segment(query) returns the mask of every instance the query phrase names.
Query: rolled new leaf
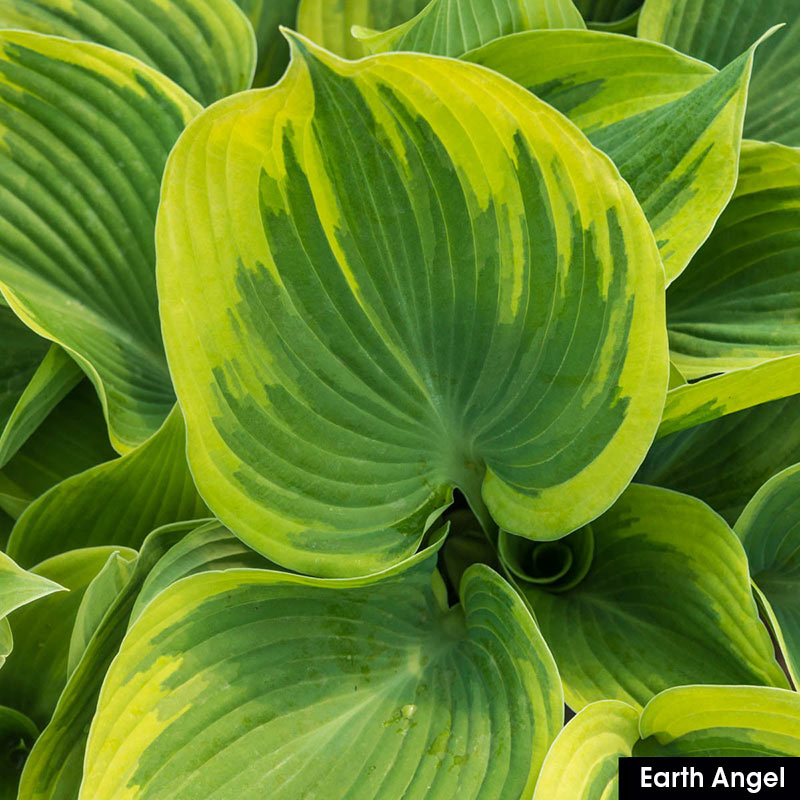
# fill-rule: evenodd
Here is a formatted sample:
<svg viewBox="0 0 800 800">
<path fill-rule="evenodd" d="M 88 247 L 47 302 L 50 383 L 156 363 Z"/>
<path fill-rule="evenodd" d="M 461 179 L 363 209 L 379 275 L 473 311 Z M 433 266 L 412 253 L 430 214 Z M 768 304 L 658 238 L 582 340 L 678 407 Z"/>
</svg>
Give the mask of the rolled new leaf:
<svg viewBox="0 0 800 800">
<path fill-rule="evenodd" d="M 332 52 L 347 58 L 360 58 L 366 54 L 362 43 L 352 36 L 351 30 L 355 26 L 378 30 L 386 30 L 407 21 L 428 5 L 428 0 L 342 0 L 334 4 L 327 0 L 300 0 L 297 13 L 297 31 Z"/>
<path fill-rule="evenodd" d="M 735 188 L 743 117 L 754 50 L 745 44 L 718 74 L 710 66 L 680 54 L 667 47 L 621 35 L 584 31 L 534 31 L 500 39 L 463 56 L 504 74 L 563 112 L 587 134 L 592 142 L 611 157 L 634 190 L 652 227 L 662 255 L 668 282 L 680 274 L 711 231 Z"/>
<path fill-rule="evenodd" d="M 26 29 L 76 40 L 92 41 L 134 56 L 170 78 L 205 105 L 232 93 L 249 88 L 256 62 L 256 50 L 252 28 L 234 0 L 171 0 L 167 3 L 160 0 L 0 0 L 0 27 Z M 268 0 L 267 5 L 275 6 L 275 0 Z"/>
<path fill-rule="evenodd" d="M 501 37 L 522 31 L 553 28 L 585 28 L 584 20 L 571 0 L 484 0 L 430 0 L 429 4 L 412 19 L 390 30 L 379 32 L 364 30 L 353 30 L 368 52 L 409 51 L 456 57 Z"/>
<path fill-rule="evenodd" d="M 796 686 L 800 683 L 800 465 L 793 465 L 774 476 L 761 487 L 746 506 L 734 527 L 744 546 L 748 556 L 751 576 L 761 595 L 769 621 L 784 653 L 790 673 Z"/>
<path fill-rule="evenodd" d="M 423 55 L 395 53 L 347 63 L 296 38 L 292 69 L 276 88 L 232 98 L 205 112 L 184 134 L 170 159 L 158 224 L 159 289 L 170 367 L 187 423 L 189 459 L 199 490 L 216 516 L 248 544 L 283 566 L 320 575 L 356 575 L 380 570 L 413 554 L 427 526 L 460 488 L 477 513 L 522 536 L 560 538 L 607 508 L 627 483 L 652 440 L 667 384 L 661 265 L 653 237 L 633 194 L 610 163 L 563 117 L 520 87 L 471 64 Z"/>
<path fill-rule="evenodd" d="M 84 592 L 115 550 L 110 546 L 69 551 L 34 567 L 34 573 L 68 590 L 50 594 L 34 603 L 17 609 L 8 618 L 14 637 L 14 649 L 0 672 L 0 705 L 7 705 L 21 710 L 41 728 L 47 724 L 67 679 L 67 666 L 71 632 Z"/>
<path fill-rule="evenodd" d="M 766 29 L 776 24 L 786 23 L 786 28 L 760 50 L 757 57 L 745 121 L 744 136 L 763 141 L 774 141 L 793 146 L 800 145 L 800 97 L 795 89 L 800 76 L 800 10 L 795 0 L 760 0 L 756 3 L 746 0 L 646 0 L 639 19 L 638 37 L 664 42 L 680 50 L 718 66 L 726 64 Z"/>
<path fill-rule="evenodd" d="M 638 482 L 669 488 L 701 498 L 732 526 L 754 493 L 771 477 L 787 467 L 800 462 L 800 394 L 786 395 L 791 386 L 760 381 L 762 374 L 765 378 L 791 375 L 796 369 L 784 370 L 785 365 L 767 363 L 746 371 L 736 372 L 713 379 L 720 382 L 706 388 L 707 380 L 690 386 L 698 391 L 694 398 L 688 389 L 673 390 L 683 398 L 675 406 L 669 405 L 670 417 L 665 419 L 665 430 L 672 428 L 675 432 L 657 439 L 634 479 Z M 737 383 L 735 399 L 727 401 L 724 387 L 733 388 Z M 727 402 L 742 409 L 719 416 Z M 774 391 L 782 398 L 763 403 L 763 394 L 768 398 Z M 694 423 L 687 428 L 683 423 Z"/>
<path fill-rule="evenodd" d="M 89 738 L 81 800 L 107 800 L 123 791 L 136 800 L 198 794 L 233 800 L 267 797 L 281 800 L 321 791 L 330 799 L 414 796 L 427 799 L 521 797 L 531 795 L 543 757 L 562 723 L 563 700 L 553 660 L 522 601 L 497 573 L 480 564 L 469 568 L 461 581 L 462 604 L 448 609 L 430 551 L 402 568 L 371 579 L 319 580 L 254 569 L 204 574 L 182 580 L 158 596 L 132 627 L 106 678 Z"/>
<path fill-rule="evenodd" d="M 157 527 L 182 520 L 206 516 L 207 510 L 197 493 L 185 457 L 185 429 L 180 411 L 176 406 L 160 430 L 140 447 L 120 458 L 97 466 L 56 485 L 28 508 L 17 523 L 8 543 L 8 553 L 21 563 L 29 565 L 69 550 L 111 544 L 138 549 L 149 532 Z"/>
<path fill-rule="evenodd" d="M 557 542 L 541 543 L 522 542 L 529 548 L 526 559 L 519 551 L 519 538 L 510 544 L 506 533 L 501 540 L 500 554 L 532 608 L 541 632 L 555 656 L 564 685 L 566 701 L 574 710 L 602 699 L 616 699 L 640 708 L 663 689 L 692 683 L 788 686 L 786 678 L 776 660 L 769 634 L 760 620 L 750 587 L 747 559 L 738 538 L 718 515 L 697 499 L 661 489 L 632 484 L 610 510 L 585 529 Z"/>
<path fill-rule="evenodd" d="M 670 288 L 667 295 L 668 323 L 672 359 L 689 379 L 760 363 L 771 358 L 800 353 L 800 278 L 797 267 L 800 256 L 800 150 L 779 145 L 745 141 L 742 146 L 738 183 L 730 203 L 720 217 L 712 233 L 680 278 Z"/>
<path fill-rule="evenodd" d="M 19 31 L 0 32 L 0 118 L 4 131 L 0 148 L 0 286 L 13 309 L 35 331 L 67 348 L 94 382 L 106 414 L 113 445 L 123 451 L 142 442 L 159 427 L 175 402 L 162 344 L 155 281 L 154 226 L 163 169 L 167 155 L 186 122 L 201 108 L 171 80 L 135 59 L 101 46 Z"/>
</svg>

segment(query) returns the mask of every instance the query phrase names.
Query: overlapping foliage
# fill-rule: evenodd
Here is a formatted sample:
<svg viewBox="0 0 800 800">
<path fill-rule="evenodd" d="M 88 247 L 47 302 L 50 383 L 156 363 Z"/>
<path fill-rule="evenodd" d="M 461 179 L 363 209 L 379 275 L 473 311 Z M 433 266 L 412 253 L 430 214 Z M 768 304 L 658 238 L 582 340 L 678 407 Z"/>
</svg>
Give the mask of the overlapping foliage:
<svg viewBox="0 0 800 800">
<path fill-rule="evenodd" d="M 27 800 L 255 800 L 259 798 L 587 800 L 615 797 L 619 755 L 800 755 L 800 201 L 800 8 L 786 0 L 685 0 L 299 0 L 0 0 L 0 798 Z"/>
</svg>

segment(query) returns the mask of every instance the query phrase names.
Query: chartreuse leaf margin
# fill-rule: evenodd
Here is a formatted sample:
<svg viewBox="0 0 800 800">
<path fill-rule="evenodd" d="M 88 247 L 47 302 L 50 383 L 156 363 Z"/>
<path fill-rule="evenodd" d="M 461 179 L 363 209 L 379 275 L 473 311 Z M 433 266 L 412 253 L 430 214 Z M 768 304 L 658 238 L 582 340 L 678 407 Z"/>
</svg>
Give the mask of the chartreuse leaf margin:
<svg viewBox="0 0 800 800">
<path fill-rule="evenodd" d="M 640 715 L 634 708 L 620 701 L 600 701 L 587 706 L 570 721 L 558 736 L 544 763 L 533 800 L 604 800 L 618 795 L 618 758 L 631 756 L 692 757 L 773 756 L 796 757 L 800 754 L 800 698 L 797 693 L 775 688 L 735 686 L 687 686 L 665 690 L 651 700 Z"/>
<path fill-rule="evenodd" d="M 104 684 L 89 738 L 80 800 L 131 797 L 139 799 L 220 794 L 234 780 L 241 799 L 301 797 L 324 783 L 330 798 L 422 796 L 463 797 L 522 797 L 531 795 L 541 763 L 563 720 L 563 697 L 554 662 L 522 600 L 499 575 L 484 565 L 472 565 L 461 578 L 460 605 L 448 606 L 444 585 L 435 567 L 435 546 L 381 576 L 351 580 L 315 579 L 264 570 L 234 570 L 204 573 L 180 581 L 154 599 L 131 628 Z"/>
<path fill-rule="evenodd" d="M 168 78 L 131 57 L 98 45 L 20 31 L 1 31 L 0 40 L 0 289 L 16 314 L 36 332 L 68 349 L 91 379 L 102 402 L 113 444 L 121 452 L 141 443 L 159 427 L 175 402 L 162 344 L 156 296 L 154 230 L 161 180 L 166 157 L 186 122 L 199 111 L 201 106 Z"/>
<path fill-rule="evenodd" d="M 169 364 L 187 425 L 189 462 L 199 491 L 215 515 L 254 548 L 281 565 L 316 575 L 356 575 L 380 570 L 414 553 L 427 526 L 449 503 L 457 486 L 480 517 L 526 537 L 557 539 L 606 509 L 628 482 L 655 434 L 670 369 L 664 340 L 663 271 L 652 234 L 630 190 L 609 161 L 558 113 L 512 82 L 474 65 L 425 55 L 393 53 L 347 63 L 293 36 L 294 58 L 288 74 L 276 88 L 230 98 L 202 114 L 187 129 L 169 159 L 157 229 L 159 294 Z M 462 90 L 445 105 L 430 102 L 431 92 L 447 97 L 455 80 Z"/>
</svg>

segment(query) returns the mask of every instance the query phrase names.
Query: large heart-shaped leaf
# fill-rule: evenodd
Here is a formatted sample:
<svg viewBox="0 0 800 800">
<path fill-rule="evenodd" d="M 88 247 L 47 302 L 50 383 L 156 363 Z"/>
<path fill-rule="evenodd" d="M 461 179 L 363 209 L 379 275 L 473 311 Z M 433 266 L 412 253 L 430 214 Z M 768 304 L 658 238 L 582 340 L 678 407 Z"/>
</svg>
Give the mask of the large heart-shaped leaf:
<svg viewBox="0 0 800 800">
<path fill-rule="evenodd" d="M 197 493 L 185 457 L 185 430 L 180 410 L 176 407 L 158 432 L 142 446 L 120 458 L 97 466 L 58 484 L 31 505 L 20 518 L 11 535 L 7 550 L 20 564 L 29 565 L 59 553 L 109 543 L 138 549 L 149 532 L 161 525 L 205 516 L 208 511 Z"/>
<path fill-rule="evenodd" d="M 56 592 L 40 599 L 34 604 L 18 608 L 8 617 L 14 637 L 14 649 L 0 672 L 0 705 L 8 705 L 25 713 L 40 727 L 46 726 L 67 679 L 67 666 L 71 629 L 84 592 L 115 550 L 111 547 L 98 547 L 64 553 L 35 567 L 32 572 L 68 590 L 67 592 Z"/>
<path fill-rule="evenodd" d="M 205 570 L 241 567 L 264 567 L 269 563 L 244 546 L 217 523 L 204 524 L 194 521 L 165 526 L 148 535 L 126 582 L 111 601 L 90 638 L 61 695 L 50 722 L 36 742 L 25 764 L 20 791 L 27 800 L 75 800 L 83 774 L 83 765 L 88 729 L 96 708 L 101 685 L 110 664 L 117 652 L 130 620 L 162 589 L 183 577 Z M 96 578 L 86 593 L 98 587 Z"/>
<path fill-rule="evenodd" d="M 132 55 L 174 80 L 204 105 L 220 98 L 249 87 L 255 66 L 256 52 L 253 34 L 246 19 L 233 0 L 68 0 L 0 0 L 0 27 L 27 29 L 77 40 L 92 41 Z M 275 5 L 275 0 L 266 0 L 267 4 Z"/>
<path fill-rule="evenodd" d="M 655 442 L 635 478 L 638 482 L 665 487 L 696 496 L 705 501 L 732 525 L 755 492 L 772 476 L 789 466 L 800 462 L 800 393 L 746 408 L 718 417 L 716 411 L 711 411 L 712 420 L 683 429 L 680 420 L 673 420 L 678 432 L 664 436 Z M 691 385 L 701 393 L 700 399 L 713 406 L 714 400 L 706 393 L 703 382 Z M 753 369 L 750 377 L 757 380 L 764 364 Z M 702 413 L 688 408 L 686 413 L 702 420 Z M 767 384 L 761 387 L 768 392 L 773 388 Z"/>
<path fill-rule="evenodd" d="M 796 686 L 800 681 L 800 465 L 793 465 L 774 476 L 759 489 L 747 505 L 733 528 L 741 539 L 748 556 L 751 574 L 765 604 L 768 618 L 785 655 L 787 664 Z"/>
<path fill-rule="evenodd" d="M 249 18 L 255 32 L 258 54 L 255 76 L 252 83 L 256 86 L 263 86 L 272 84 L 282 75 L 288 63 L 289 57 L 288 43 L 280 31 L 280 25 L 295 28 L 297 18 L 298 0 L 236 0 L 236 2 Z"/>
<path fill-rule="evenodd" d="M 88 381 L 84 381 L 69 393 L 30 435 L 0 472 L 0 506 L 15 519 L 21 515 L 30 503 L 60 481 L 117 456 L 109 444 L 107 430 L 101 408 L 94 390 Z"/>
<path fill-rule="evenodd" d="M 535 31 L 497 40 L 464 56 L 508 76 L 567 115 L 588 135 L 591 141 L 611 157 L 634 190 L 652 226 L 661 251 L 668 280 L 678 276 L 710 232 L 735 188 L 742 124 L 753 52 L 752 47 L 717 74 L 710 66 L 684 56 L 667 47 L 621 35 L 584 31 Z"/>
<path fill-rule="evenodd" d="M 18 31 L 0 33 L 0 127 L 0 283 L 10 305 L 31 328 L 68 348 L 94 382 L 107 416 L 113 445 L 122 450 L 144 441 L 163 421 L 175 401 L 163 352 L 155 283 L 153 234 L 162 173 L 168 153 L 185 123 L 199 110 L 198 104 L 170 80 L 135 59 L 100 46 Z"/>
<path fill-rule="evenodd" d="M 697 499 L 662 489 L 632 484 L 610 510 L 585 529 L 557 542 L 537 544 L 502 535 L 500 552 L 532 608 L 540 628 L 558 663 L 568 705 L 576 709 L 600 699 L 617 699 L 640 707 L 665 688 L 694 683 L 788 686 L 786 677 L 775 659 L 771 640 L 759 617 L 751 591 L 746 555 L 737 537 L 719 516 Z"/>
<path fill-rule="evenodd" d="M 324 580 L 257 570 L 205 573 L 182 580 L 158 596 L 132 627 L 105 681 L 89 739 L 81 800 L 104 800 L 124 794 L 140 800 L 201 794 L 226 800 L 289 799 L 320 791 L 333 800 L 355 797 L 486 798 L 530 796 L 545 753 L 562 723 L 563 699 L 554 663 L 522 601 L 497 573 L 480 564 L 469 568 L 461 583 L 462 605 L 448 608 L 433 556 L 427 551 L 400 570 L 370 579 Z"/>
<path fill-rule="evenodd" d="M 543 765 L 533 800 L 610 800 L 618 796 L 618 763 L 620 757 L 631 757 L 633 746 L 639 741 L 639 712 L 628 704 L 614 700 L 595 702 L 582 709 L 563 729 L 552 746 Z"/>
<path fill-rule="evenodd" d="M 781 23 L 788 23 L 786 28 L 760 49 L 756 62 L 744 129 L 745 137 L 766 141 L 775 141 L 794 146 L 800 145 L 800 96 L 796 89 L 800 74 L 800 8 L 795 0 L 646 0 L 639 19 L 638 35 L 643 38 L 664 42 L 678 49 L 718 66 L 726 64 L 769 27 Z"/>
<path fill-rule="evenodd" d="M 460 488 L 478 513 L 523 536 L 559 538 L 606 509 L 628 482 L 652 439 L 668 381 L 662 316 L 663 274 L 651 232 L 631 192 L 608 161 L 562 116 L 517 85 L 468 63 L 400 52 L 347 63 L 297 40 L 292 69 L 277 88 L 226 100 L 199 117 L 181 139 L 170 159 L 158 224 L 159 287 L 169 363 L 187 422 L 189 460 L 200 492 L 216 516 L 250 545 L 278 563 L 313 574 L 355 575 L 378 570 L 415 552 L 426 525 Z"/>
<path fill-rule="evenodd" d="M 770 358 L 800 352 L 800 192 L 800 150 L 773 144 L 743 142 L 738 182 L 733 198 L 719 219 L 711 236 L 695 256 L 688 268 L 670 288 L 667 296 L 668 322 L 672 359 L 689 379 L 758 363 Z"/>
<path fill-rule="evenodd" d="M 300 0 L 297 19 L 297 30 L 315 42 L 338 55 L 350 58 L 358 58 L 365 55 L 363 45 L 351 35 L 352 26 L 359 26 L 379 30 L 385 30 L 396 26 L 412 18 L 428 4 L 428 0 L 341 0 L 333 4 L 327 0 Z"/>
<path fill-rule="evenodd" d="M 585 23 L 572 0 L 431 0 L 429 4 L 414 18 L 392 29 L 380 33 L 363 29 L 354 32 L 369 52 L 410 51 L 457 57 L 500 37 L 527 30 L 566 28 L 585 28 Z"/>
</svg>

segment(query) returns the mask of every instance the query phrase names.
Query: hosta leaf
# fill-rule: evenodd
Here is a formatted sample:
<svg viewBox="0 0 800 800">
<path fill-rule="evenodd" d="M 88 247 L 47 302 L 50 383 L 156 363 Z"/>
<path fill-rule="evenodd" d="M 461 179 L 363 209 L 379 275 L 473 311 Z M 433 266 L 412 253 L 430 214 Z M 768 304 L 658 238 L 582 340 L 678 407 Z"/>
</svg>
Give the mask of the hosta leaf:
<svg viewBox="0 0 800 800">
<path fill-rule="evenodd" d="M 134 56 L 172 79 L 203 104 L 208 104 L 226 95 L 249 88 L 255 66 L 256 50 L 252 32 L 245 17 L 232 0 L 86 0 L 0 0 L 0 27 L 27 29 L 77 40 L 92 41 Z M 275 6 L 277 0 L 262 0 Z"/>
<path fill-rule="evenodd" d="M 249 567 L 275 569 L 275 565 L 254 552 L 215 520 L 195 528 L 166 552 L 150 571 L 144 581 L 131 614 L 131 621 L 135 621 L 154 598 L 169 586 L 182 578 L 204 571 Z"/>
<path fill-rule="evenodd" d="M 88 381 L 84 381 L 66 396 L 27 439 L 14 456 L 0 471 L 0 506 L 15 519 L 20 516 L 30 503 L 60 481 L 117 456 L 109 444 L 105 422 L 96 394 Z"/>
<path fill-rule="evenodd" d="M 759 489 L 747 505 L 733 528 L 741 539 L 748 556 L 751 575 L 766 602 L 769 618 L 786 658 L 787 664 L 796 685 L 800 684 L 800 465 L 794 465 L 774 476 Z"/>
<path fill-rule="evenodd" d="M 59 345 L 51 344 L 18 397 L 0 433 L 0 469 L 4 466 L 18 451 L 36 429 L 70 391 L 75 388 L 83 377 L 83 373 L 73 359 Z"/>
<path fill-rule="evenodd" d="M 544 764 L 534 800 L 617 800 L 618 758 L 622 756 L 664 757 L 797 756 L 800 752 L 800 699 L 796 693 L 776 688 L 736 686 L 690 686 L 666 690 L 651 700 L 640 717 L 632 708 L 616 701 L 592 703 L 571 720 L 555 741 Z"/>
<path fill-rule="evenodd" d="M 2 434 L 15 407 L 48 350 L 48 342 L 28 329 L 7 306 L 0 305 L 0 434 Z"/>
<path fill-rule="evenodd" d="M 0 284 L 11 306 L 35 331 L 63 345 L 73 354 L 95 384 L 107 415 L 113 445 L 122 450 L 138 444 L 158 428 L 175 401 L 163 352 L 155 286 L 153 233 L 164 161 L 184 124 L 199 110 L 199 105 L 168 79 L 129 56 L 95 45 L 17 31 L 4 31 L 0 38 Z"/>
<path fill-rule="evenodd" d="M 719 219 L 713 232 L 681 277 L 669 289 L 667 302 L 669 335 L 673 361 L 689 379 L 758 363 L 770 358 L 800 352 L 800 273 L 797 268 L 800 257 L 800 150 L 773 144 L 743 142 L 738 183 L 732 200 Z"/>
<path fill-rule="evenodd" d="M 287 41 L 279 29 L 281 25 L 291 28 L 296 28 L 298 0 L 235 0 L 240 8 L 245 12 L 255 31 L 258 53 L 257 65 L 253 82 L 254 86 L 263 86 L 272 84 L 282 75 L 288 63 L 289 57 L 289 49 Z"/>
<path fill-rule="evenodd" d="M 752 367 L 732 371 L 692 384 L 681 384 L 668 391 L 661 423 L 658 430 L 657 439 L 760 404 L 785 398 L 797 393 L 800 388 L 800 354 L 773 359 Z"/>
<path fill-rule="evenodd" d="M 564 684 L 567 703 L 576 710 L 596 700 L 615 699 L 640 707 L 665 688 L 694 683 L 787 686 L 786 678 L 775 659 L 769 635 L 760 620 L 750 588 L 747 560 L 740 542 L 724 521 L 703 503 L 691 497 L 662 489 L 632 484 L 611 509 L 585 529 L 555 543 L 528 544 L 526 556 L 509 565 L 519 578 L 525 564 L 533 580 L 518 580 L 518 584 L 531 605 L 544 638 L 553 651 Z M 509 543 L 500 549 L 508 564 Z"/>
<path fill-rule="evenodd" d="M 16 708 L 29 716 L 39 727 L 43 727 L 49 719 L 67 679 L 67 664 L 71 629 L 84 592 L 93 579 L 102 568 L 115 548 L 98 547 L 64 553 L 37 566 L 31 571 L 65 588 L 68 592 L 56 592 L 40 599 L 34 604 L 17 609 L 8 617 L 14 637 L 14 649 L 0 672 L 0 703 Z"/>
<path fill-rule="evenodd" d="M 13 648 L 13 636 L 10 627 L 6 618 L 2 618 L 0 621 L 0 668 L 5 662 L 6 658 L 11 652 Z"/>
<path fill-rule="evenodd" d="M 753 54 L 752 48 L 731 61 L 721 72 L 662 46 L 620 35 L 587 31 L 533 31 L 498 40 L 464 56 L 509 77 L 563 112 L 588 135 L 592 143 L 610 155 L 637 196 L 651 224 L 662 255 L 668 281 L 679 275 L 711 230 L 735 188 L 743 115 Z"/>
<path fill-rule="evenodd" d="M 618 761 L 620 757 L 630 757 L 634 746 L 639 739 L 639 712 L 626 703 L 611 700 L 592 703 L 579 712 L 566 726 L 557 737 L 546 758 L 537 785 L 533 800 L 609 800 L 617 797 Z"/>
<path fill-rule="evenodd" d="M 678 49 L 718 66 L 726 64 L 769 27 L 779 23 L 788 23 L 786 28 L 760 49 L 756 61 L 744 130 L 745 137 L 766 141 L 775 141 L 794 146 L 800 145 L 800 97 L 795 89 L 800 78 L 800 12 L 796 0 L 732 0 L 646 0 L 640 16 L 638 31 L 640 37 L 664 42 Z"/>
<path fill-rule="evenodd" d="M 356 26 L 379 30 L 385 30 L 396 26 L 412 18 L 428 4 L 428 0 L 341 0 L 333 4 L 327 0 L 300 0 L 298 8 L 297 30 L 318 44 L 339 55 L 349 58 L 359 58 L 365 55 L 363 45 L 351 35 L 351 27 Z"/>
<path fill-rule="evenodd" d="M 428 551 L 405 568 L 372 579 L 318 580 L 257 569 L 200 574 L 177 583 L 154 600 L 131 629 L 105 681 L 89 738 L 81 800 L 102 800 L 123 795 L 138 800 L 197 795 L 229 800 L 294 798 L 321 791 L 332 800 L 354 797 L 486 798 L 530 796 L 542 760 L 562 721 L 562 694 L 552 659 L 522 601 L 496 573 L 481 564 L 469 568 L 461 582 L 462 605 L 448 609 Z"/>
<path fill-rule="evenodd" d="M 133 606 L 151 572 L 178 547 L 189 532 L 203 523 L 188 521 L 165 526 L 151 533 L 145 541 L 128 580 L 113 599 L 88 642 L 60 697 L 50 722 L 37 741 L 26 763 L 21 782 L 20 793 L 29 800 L 76 800 L 83 773 L 83 763 L 89 726 L 96 709 L 100 687 L 110 664 L 118 650 L 127 628 Z M 238 562 L 234 559 L 228 560 L 229 566 L 253 566 L 253 561 L 245 557 Z M 175 581 L 184 575 L 173 571 Z M 217 566 L 209 563 L 208 570 Z M 195 569 L 201 569 L 196 562 Z"/>
<path fill-rule="evenodd" d="M 735 686 L 689 686 L 666 691 L 654 699 L 644 711 L 640 720 L 640 736 L 645 740 L 634 747 L 634 756 L 677 756 L 686 757 L 709 756 L 741 757 L 776 756 L 800 757 L 800 696 L 795 692 L 775 688 Z"/>
<path fill-rule="evenodd" d="M 121 548 L 111 555 L 104 566 L 88 586 L 82 598 L 73 626 L 70 640 L 67 673 L 71 675 L 83 655 L 89 642 L 99 626 L 111 605 L 128 582 L 136 566 L 137 552 L 129 548 Z"/>
<path fill-rule="evenodd" d="M 748 501 L 766 480 L 785 468 L 800 461 L 800 393 L 737 411 L 662 437 L 653 445 L 635 478 L 637 482 L 661 486 L 696 496 L 705 501 L 732 525 Z M 711 415 L 715 416 L 712 399 L 706 394 L 705 399 L 712 408 Z M 753 369 L 753 378 L 761 374 L 758 367 Z M 700 389 L 705 382 L 692 385 Z M 767 384 L 761 388 L 769 391 L 771 387 Z"/>
<path fill-rule="evenodd" d="M 148 533 L 158 526 L 181 520 L 205 516 L 206 508 L 197 493 L 185 459 L 185 432 L 180 410 L 176 407 L 158 432 L 140 447 L 118 459 L 95 467 L 58 484 L 29 507 L 17 523 L 8 544 L 8 553 L 23 565 L 35 563 L 53 555 L 75 549 L 110 544 L 139 548 Z"/>
<path fill-rule="evenodd" d="M 19 777 L 25 758 L 26 753 L 38 735 L 38 731 L 34 723 L 22 714 L 10 708 L 0 706 L 0 800 L 16 800 Z"/>
<path fill-rule="evenodd" d="M 291 71 L 277 88 L 229 99 L 206 112 L 187 130 L 170 158 L 158 226 L 159 286 L 168 359 L 187 424 L 189 458 L 198 487 L 213 513 L 248 544 L 283 566 L 315 574 L 354 575 L 379 570 L 414 553 L 425 528 L 459 488 L 484 518 L 483 502 L 499 525 L 525 536 L 557 538 L 602 512 L 626 485 L 652 438 L 666 388 L 668 366 L 662 334 L 662 272 L 650 230 L 627 185 L 567 120 L 517 85 L 470 64 L 423 55 L 395 53 L 349 63 L 299 42 Z"/>
<path fill-rule="evenodd" d="M 575 4 L 586 21 L 606 23 L 621 20 L 637 11 L 642 6 L 642 0 L 575 0 Z"/>
<path fill-rule="evenodd" d="M 14 610 L 47 595 L 64 590 L 59 584 L 40 575 L 22 569 L 10 558 L 0 551 L 0 619 L 4 618 Z"/>
<path fill-rule="evenodd" d="M 390 30 L 377 33 L 369 30 L 353 31 L 369 52 L 411 51 L 456 57 L 498 38 L 522 31 L 550 28 L 586 28 L 583 19 L 571 0 L 433 0 L 414 18 Z"/>
</svg>

